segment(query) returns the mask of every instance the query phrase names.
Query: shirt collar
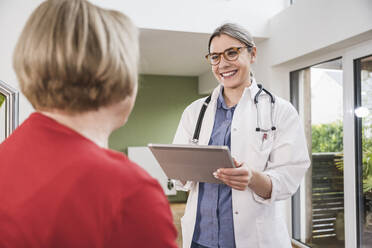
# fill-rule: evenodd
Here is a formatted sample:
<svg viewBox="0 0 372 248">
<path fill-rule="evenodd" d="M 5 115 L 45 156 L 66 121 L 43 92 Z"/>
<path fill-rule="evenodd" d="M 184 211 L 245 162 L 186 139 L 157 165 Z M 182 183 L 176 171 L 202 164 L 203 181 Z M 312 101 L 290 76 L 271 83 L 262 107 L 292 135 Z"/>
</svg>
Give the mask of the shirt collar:
<svg viewBox="0 0 372 248">
<path fill-rule="evenodd" d="M 224 87 L 221 87 L 220 90 L 217 101 L 217 107 L 218 109 L 222 108 L 226 110 L 228 110 L 232 108 L 233 109 L 236 107 L 234 106 L 230 108 L 227 106 L 224 98 L 223 93 Z"/>
</svg>

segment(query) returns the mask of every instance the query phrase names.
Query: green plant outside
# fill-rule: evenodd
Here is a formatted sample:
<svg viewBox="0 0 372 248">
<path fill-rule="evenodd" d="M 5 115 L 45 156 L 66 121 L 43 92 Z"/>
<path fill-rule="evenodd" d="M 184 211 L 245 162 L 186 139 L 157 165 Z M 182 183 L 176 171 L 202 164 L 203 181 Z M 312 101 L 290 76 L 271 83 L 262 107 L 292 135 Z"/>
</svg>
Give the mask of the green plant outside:
<svg viewBox="0 0 372 248">
<path fill-rule="evenodd" d="M 4 96 L 0 94 L 0 108 L 5 101 L 5 97 Z"/>
<path fill-rule="evenodd" d="M 372 117 L 368 117 L 370 118 L 363 119 L 362 138 L 363 162 L 362 160 L 363 166 L 363 191 L 366 192 L 372 192 Z M 370 124 L 365 124 L 365 123 L 369 123 Z"/>
<path fill-rule="evenodd" d="M 312 153 L 331 152 L 343 152 L 343 127 L 341 121 L 337 121 L 329 124 L 324 124 L 312 125 Z"/>
<path fill-rule="evenodd" d="M 335 161 L 336 167 L 341 170 L 343 170 L 344 163 L 343 162 L 343 127 L 341 121 L 337 121 L 329 124 L 312 125 L 312 152 L 316 153 L 327 152 L 340 152 L 340 154 L 336 156 Z M 363 119 L 362 136 L 363 178 L 363 192 L 372 192 L 372 118 L 371 117 Z"/>
</svg>

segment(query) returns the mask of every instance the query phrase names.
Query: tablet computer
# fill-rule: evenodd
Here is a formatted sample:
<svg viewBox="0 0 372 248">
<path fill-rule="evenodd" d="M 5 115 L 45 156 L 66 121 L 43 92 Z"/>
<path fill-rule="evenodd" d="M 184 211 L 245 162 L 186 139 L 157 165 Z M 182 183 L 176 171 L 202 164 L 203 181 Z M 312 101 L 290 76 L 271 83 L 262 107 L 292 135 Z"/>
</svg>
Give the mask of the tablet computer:
<svg viewBox="0 0 372 248">
<path fill-rule="evenodd" d="M 191 181 L 213 183 L 223 183 L 212 175 L 218 168 L 231 168 L 235 167 L 228 147 L 224 146 L 191 145 L 181 145 L 149 144 L 148 146 L 168 178 L 172 179 L 176 179 L 184 181 Z"/>
</svg>

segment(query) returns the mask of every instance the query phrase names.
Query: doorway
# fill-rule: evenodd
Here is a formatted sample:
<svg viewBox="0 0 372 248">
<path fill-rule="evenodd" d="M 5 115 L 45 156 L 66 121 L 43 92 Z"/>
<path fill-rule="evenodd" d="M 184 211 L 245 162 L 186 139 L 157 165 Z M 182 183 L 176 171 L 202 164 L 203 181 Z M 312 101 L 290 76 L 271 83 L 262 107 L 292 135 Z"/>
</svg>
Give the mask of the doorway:
<svg viewBox="0 0 372 248">
<path fill-rule="evenodd" d="M 343 78 L 342 59 L 338 58 L 290 73 L 291 102 L 296 107 L 303 122 L 307 138 L 309 151 L 312 161 L 311 165 L 300 188 L 292 200 L 292 233 L 294 239 L 312 247 L 345 247 L 344 218 L 344 197 L 343 146 Z"/>
</svg>

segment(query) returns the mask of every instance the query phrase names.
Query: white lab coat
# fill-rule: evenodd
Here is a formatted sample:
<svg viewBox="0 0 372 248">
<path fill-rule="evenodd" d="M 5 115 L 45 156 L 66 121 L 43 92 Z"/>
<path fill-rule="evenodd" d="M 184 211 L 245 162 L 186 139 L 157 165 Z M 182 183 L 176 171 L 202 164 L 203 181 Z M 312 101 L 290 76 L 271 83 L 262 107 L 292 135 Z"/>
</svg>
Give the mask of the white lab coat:
<svg viewBox="0 0 372 248">
<path fill-rule="evenodd" d="M 283 214 L 277 206 L 277 201 L 286 199 L 295 193 L 310 163 L 303 127 L 296 111 L 290 103 L 276 96 L 275 106 L 273 112 L 273 121 L 277 130 L 269 133 L 266 140 L 262 138 L 263 133 L 255 132 L 257 115 L 256 107 L 253 100 L 259 89 L 254 79 L 251 86 L 246 88 L 235 110 L 231 126 L 231 155 L 239 162 L 243 162 L 256 170 L 262 171 L 272 179 L 272 194 L 270 199 L 264 200 L 248 188 L 244 191 L 232 190 L 232 201 L 235 241 L 237 248 L 291 248 L 290 240 Z M 183 248 L 189 248 L 191 245 L 196 218 L 199 186 L 197 182 L 188 182 L 184 185 L 176 181 L 177 190 L 190 191 L 184 215 L 181 220 L 183 243 Z M 190 144 L 200 110 L 205 98 L 195 101 L 185 109 L 178 127 L 173 143 L 178 144 Z M 218 96 L 222 86 L 218 86 L 212 93 L 211 101 L 205 113 L 200 134 L 199 144 L 204 145 L 208 144 L 213 128 Z M 261 127 L 270 127 L 270 105 L 261 103 L 268 103 L 266 96 L 261 96 L 259 106 L 267 106 L 259 113 L 267 119 L 262 123 Z"/>
</svg>

